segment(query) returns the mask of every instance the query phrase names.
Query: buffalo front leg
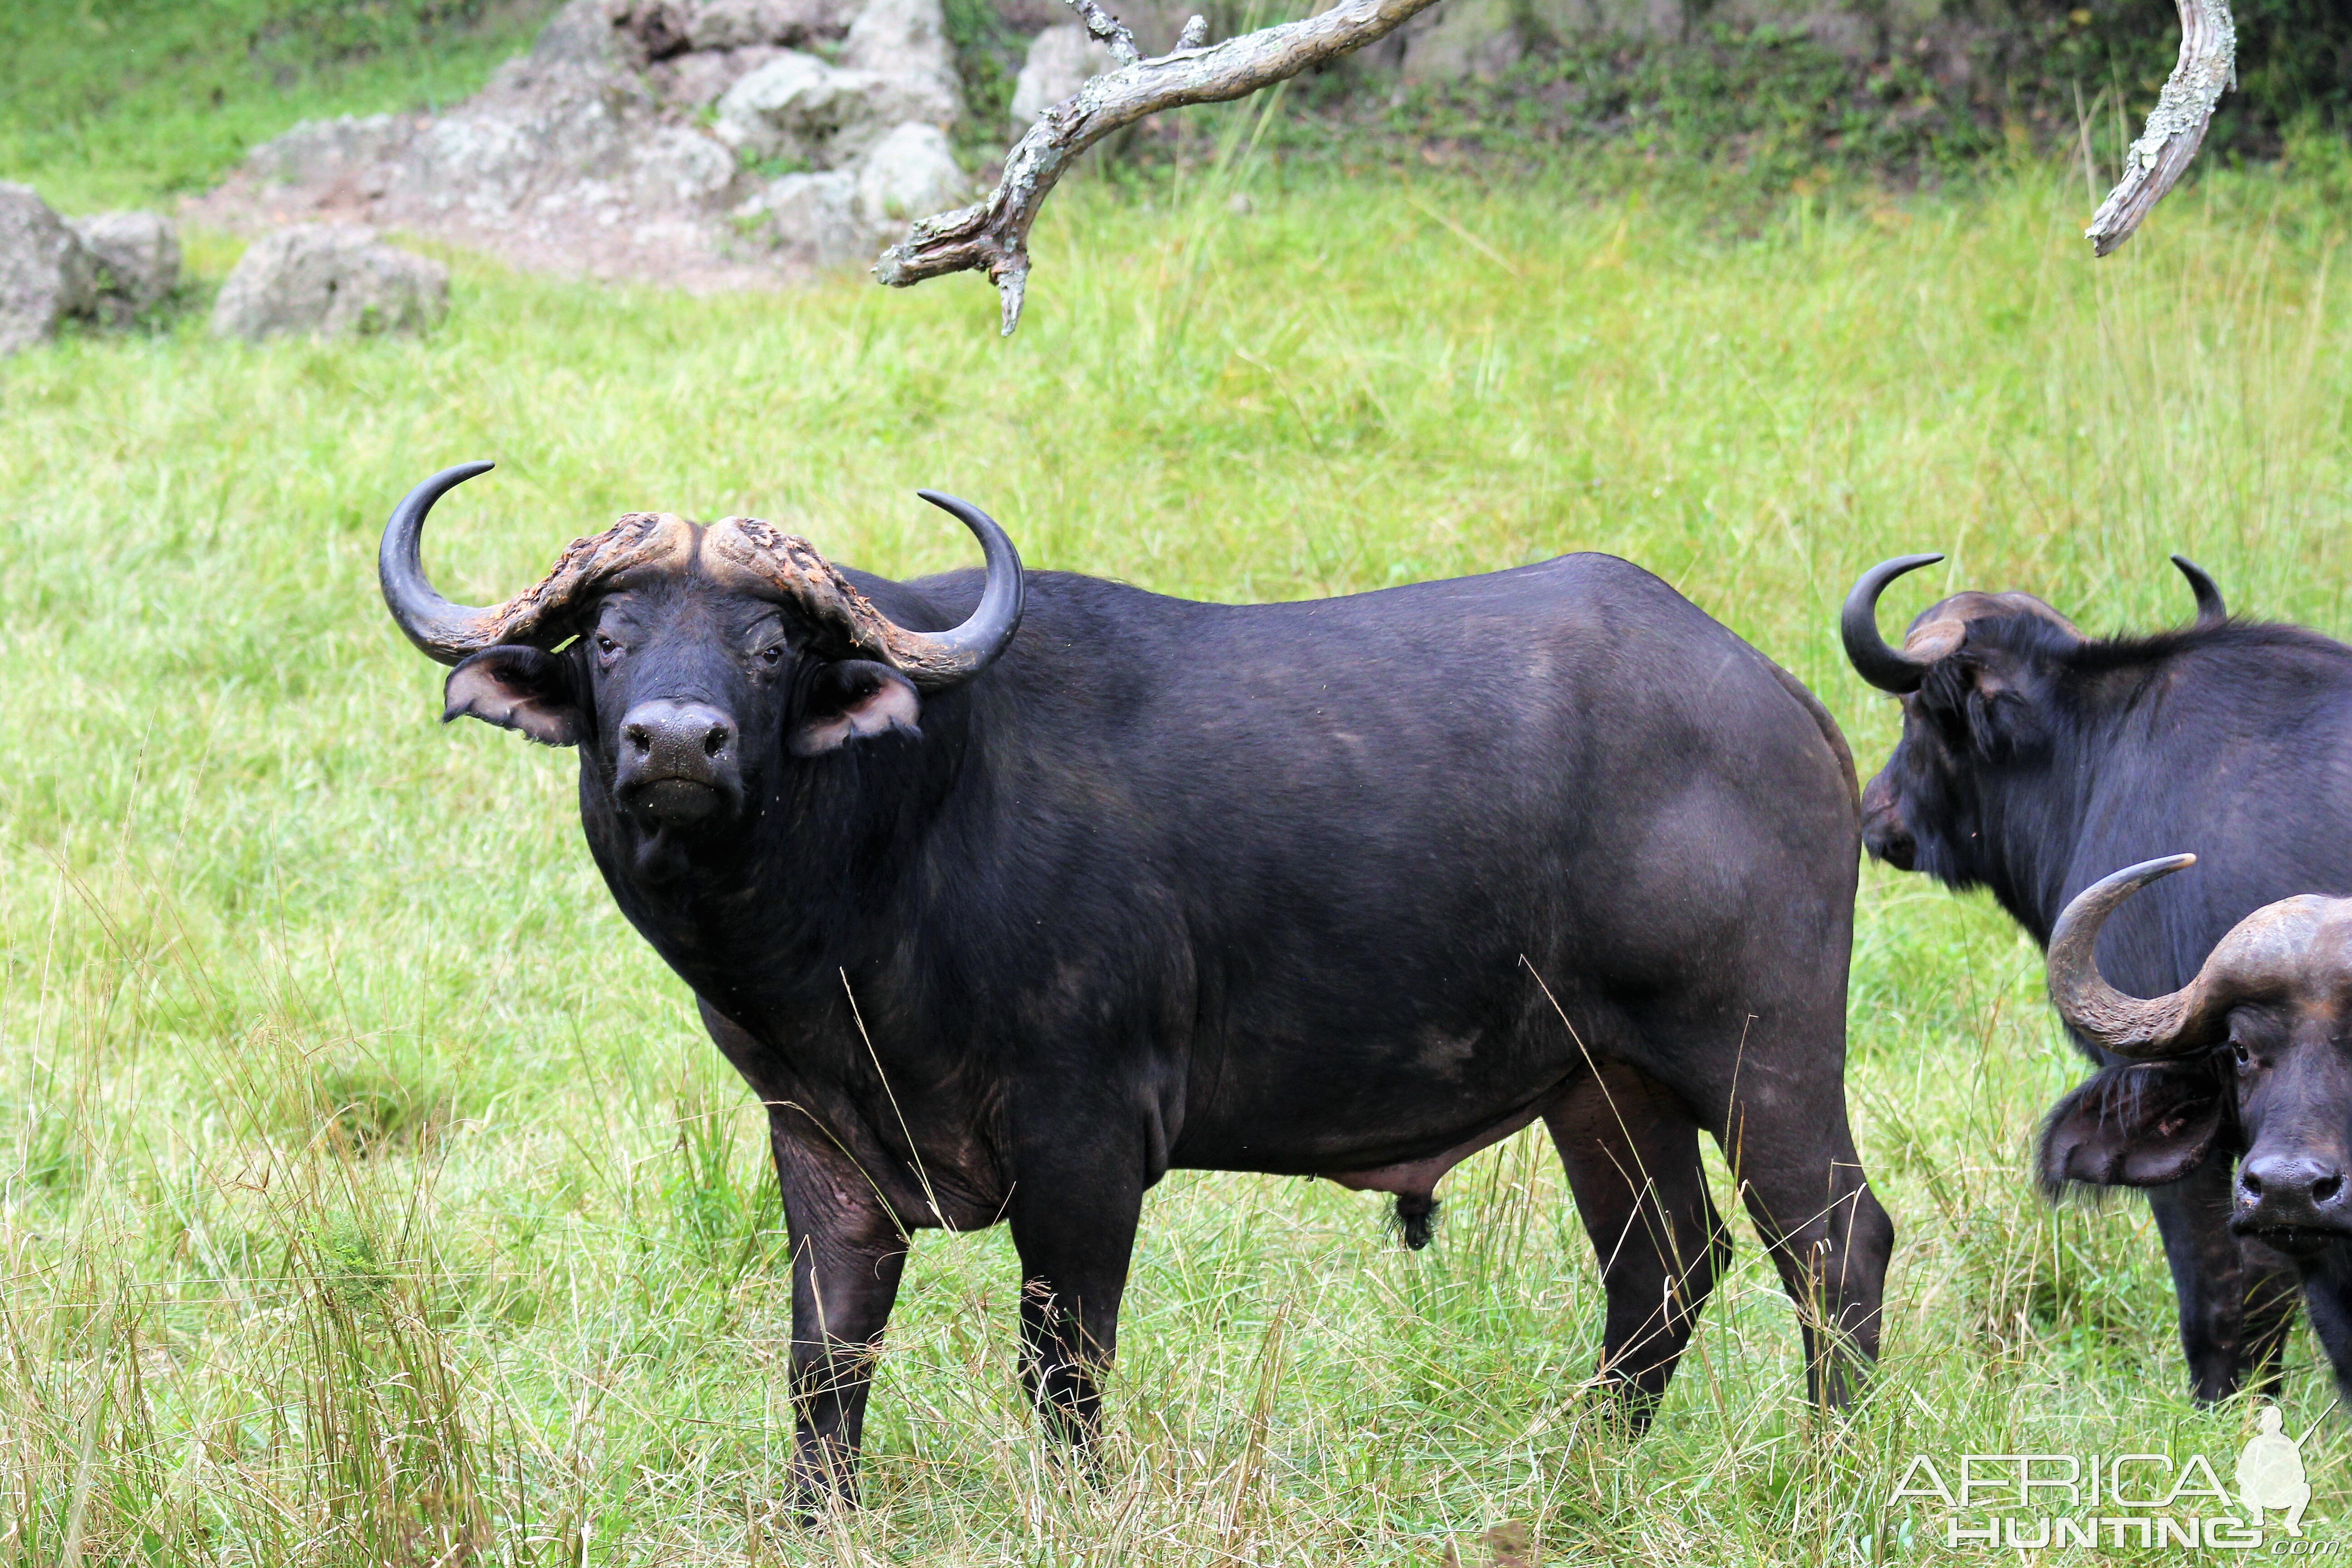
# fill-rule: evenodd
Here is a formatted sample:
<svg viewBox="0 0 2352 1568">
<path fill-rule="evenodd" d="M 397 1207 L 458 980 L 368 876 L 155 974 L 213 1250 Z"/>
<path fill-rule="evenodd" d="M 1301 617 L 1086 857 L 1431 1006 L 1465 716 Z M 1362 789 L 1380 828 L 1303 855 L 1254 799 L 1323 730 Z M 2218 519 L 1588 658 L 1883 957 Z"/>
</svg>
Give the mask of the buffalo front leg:
<svg viewBox="0 0 2352 1568">
<path fill-rule="evenodd" d="M 2298 1289 L 2293 1272 L 2264 1247 L 2242 1244 L 2228 1229 L 2232 1202 L 2233 1162 L 2226 1156 L 2208 1159 L 2180 1181 L 2147 1191 L 2175 1288 L 2180 1343 L 2189 1366 L 2192 1396 L 2200 1403 L 2216 1403 L 2236 1393 L 2250 1372 L 2258 1385 L 2275 1383 L 2277 1361 L 2292 1322 Z"/>
<path fill-rule="evenodd" d="M 1707 1192 L 1694 1122 L 1665 1089 L 1631 1068 L 1609 1063 L 1579 1083 L 1546 1113 L 1546 1122 L 1562 1160 L 1580 1215 L 1599 1257 L 1607 1303 L 1600 1376 L 1636 1430 L 1647 1426 L 1687 1344 L 1719 1271 L 1729 1263 L 1730 1237 Z"/>
<path fill-rule="evenodd" d="M 782 1189 L 793 1265 L 792 1391 L 796 1420 L 792 1471 L 796 1498 L 803 1506 L 821 1507 L 834 1500 L 853 1505 L 865 1411 L 888 1314 L 894 1302 L 908 1249 L 907 1236 L 855 1165 L 795 1106 L 771 1107 L 772 1135 Z"/>
<path fill-rule="evenodd" d="M 1024 1385 L 1052 1437 L 1083 1457 L 1098 1431 L 1101 1401 L 1099 1379 L 1115 1354 L 1118 1316 L 1139 1218 L 1142 1187 L 1139 1177 L 1113 1169 L 1025 1160 L 1009 1206 L 1012 1235 L 1022 1267 L 1022 1373 Z"/>
</svg>

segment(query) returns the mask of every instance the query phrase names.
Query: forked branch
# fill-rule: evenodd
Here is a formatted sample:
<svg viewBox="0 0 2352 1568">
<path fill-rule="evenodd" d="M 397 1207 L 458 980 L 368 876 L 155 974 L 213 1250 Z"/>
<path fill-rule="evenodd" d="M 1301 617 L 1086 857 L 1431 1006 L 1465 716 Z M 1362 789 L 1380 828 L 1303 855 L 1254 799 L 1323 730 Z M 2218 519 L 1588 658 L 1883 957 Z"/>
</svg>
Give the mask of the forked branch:
<svg viewBox="0 0 2352 1568">
<path fill-rule="evenodd" d="M 2127 150 L 2123 176 L 2096 212 L 2085 234 L 2102 258 L 2121 246 L 2188 167 L 2200 145 L 2221 93 L 2234 85 L 2235 26 L 2226 0 L 2177 0 L 2183 32 L 2179 58 L 2141 136 Z"/>
<path fill-rule="evenodd" d="M 1087 81 L 1076 95 L 1051 109 L 1014 144 L 996 190 L 982 204 L 918 221 L 904 241 L 887 249 L 874 269 L 877 281 L 898 288 L 959 270 L 985 270 L 1001 293 L 1003 334 L 1012 334 L 1020 318 L 1029 266 L 1025 239 L 1047 195 L 1074 158 L 1105 136 L 1150 115 L 1178 106 L 1236 100 L 1374 42 L 1432 4 L 1434 0 L 1346 0 L 1309 19 L 1269 27 L 1204 48 L 1205 27 L 1198 16 L 1187 25 L 1178 48 L 1162 58 L 1139 58 L 1131 36 L 1094 0 L 1072 0 L 1093 36 L 1108 45 L 1121 67 Z"/>
</svg>

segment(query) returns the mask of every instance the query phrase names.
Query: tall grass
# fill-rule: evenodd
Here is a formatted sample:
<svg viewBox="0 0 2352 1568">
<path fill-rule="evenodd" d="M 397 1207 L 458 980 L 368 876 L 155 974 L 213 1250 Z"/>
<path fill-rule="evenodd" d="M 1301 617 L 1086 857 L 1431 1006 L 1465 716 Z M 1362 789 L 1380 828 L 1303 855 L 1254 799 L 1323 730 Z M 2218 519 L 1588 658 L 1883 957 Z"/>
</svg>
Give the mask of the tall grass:
<svg viewBox="0 0 2352 1568">
<path fill-rule="evenodd" d="M 425 342 L 215 344 L 193 316 L 156 336 L 72 339 L 0 367 L 0 1563 L 1305 1563 L 1825 1562 L 1928 1552 L 1879 1515 L 1909 1454 L 2167 1447 L 2226 1457 L 2244 1415 L 2188 1406 L 2161 1259 L 2143 1206 L 2046 1212 L 2024 1178 L 2034 1119 L 2080 1073 L 2045 1016 L 2033 952 L 1991 909 L 1874 870 L 1864 885 L 1850 1079 L 1864 1152 L 1901 1230 L 1882 1377 L 1850 1419 L 1807 1412 L 1791 1314 L 1750 1236 L 1649 1436 L 1628 1443 L 1584 1402 L 1601 1304 L 1592 1262 L 1549 1151 L 1524 1134 L 1455 1172 L 1436 1245 L 1401 1252 L 1371 1197 L 1302 1180 L 1179 1173 L 1147 1205 L 1097 1487 L 1052 1468 L 1014 1391 L 1015 1266 L 1001 1233 L 924 1238 L 913 1255 L 875 1400 L 865 1514 L 814 1534 L 781 1523 L 788 1294 L 759 1110 L 696 1029 L 687 997 L 614 913 L 577 837 L 569 759 L 434 721 L 438 673 L 401 645 L 375 601 L 371 552 L 388 504 L 424 472 L 477 455 L 502 463 L 436 514 L 432 565 L 461 596 L 491 597 L 534 578 L 564 541 L 638 506 L 785 521 L 839 558 L 895 574 L 961 563 L 967 548 L 908 492 L 948 486 L 1004 518 L 1031 562 L 1225 599 L 1326 595 L 1599 548 L 1652 567 L 1820 690 L 1874 766 L 1894 719 L 1843 667 L 1830 626 L 1843 588 L 1881 555 L 1937 547 L 1952 561 L 1897 591 L 1890 616 L 1952 584 L 2031 587 L 2096 628 L 2177 623 L 2190 607 L 2164 552 L 2195 554 L 2244 610 L 2346 632 L 2348 308 L 2332 277 L 2345 210 L 2326 176 L 2219 175 L 2172 200 L 2126 253 L 2095 268 L 2078 240 L 2084 181 L 2030 170 L 1971 200 L 1797 202 L 1747 234 L 1655 189 L 1259 178 L 1245 216 L 1216 181 L 1057 195 L 1020 336 L 1000 343 L 988 291 L 971 281 L 698 300 L 520 279 L 457 257 L 453 319 Z M 2344 1510 L 2341 1426 L 2307 1446 L 2324 1518 Z M 2320 1417 L 2325 1379 L 2298 1339 L 2288 1375 L 2291 1429 Z M 216 285 L 235 246 L 199 236 L 194 268 Z"/>
</svg>

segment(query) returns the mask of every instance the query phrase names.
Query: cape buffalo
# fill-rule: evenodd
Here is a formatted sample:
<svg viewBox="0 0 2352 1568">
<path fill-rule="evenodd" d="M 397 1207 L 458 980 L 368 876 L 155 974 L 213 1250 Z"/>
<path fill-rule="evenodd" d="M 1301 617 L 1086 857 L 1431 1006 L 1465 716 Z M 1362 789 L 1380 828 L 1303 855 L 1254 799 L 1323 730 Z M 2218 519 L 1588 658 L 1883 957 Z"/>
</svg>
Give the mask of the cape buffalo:
<svg viewBox="0 0 2352 1568">
<path fill-rule="evenodd" d="M 1983 887 L 2042 944 L 2069 899 L 2113 868 L 2180 848 L 2197 852 L 2207 871 L 2136 900 L 2108 928 L 2103 962 L 2120 985 L 2147 995 L 2186 984 L 2209 952 L 2249 912 L 2300 891 L 2352 892 L 2352 649 L 2304 628 L 2230 620 L 2219 592 L 2194 563 L 2173 557 L 2196 594 L 2195 624 L 2147 637 L 2087 637 L 2049 605 L 2025 593 L 1958 593 L 1920 614 L 1898 651 L 1880 639 L 1874 604 L 1893 578 L 1942 558 L 1923 554 L 1887 561 L 1863 575 L 1843 606 L 1842 630 L 1848 657 L 1867 681 L 1904 698 L 1903 738 L 1863 796 L 1864 842 L 1874 858 L 1962 889 Z M 2183 1347 L 2198 1399 L 2224 1399 L 2250 1374 L 2269 1385 L 2296 1298 L 2293 1268 L 2257 1238 L 2231 1233 L 2233 1146 L 2224 1142 L 2147 1187 L 2176 1286 Z"/>
<path fill-rule="evenodd" d="M 1397 1194 L 1419 1216 L 1450 1165 L 1543 1117 L 1603 1266 L 1607 1310 L 1601 1375 L 1637 1422 L 1666 1385 L 1728 1242 L 1699 1163 L 1698 1129 L 1722 1140 L 1754 1217 L 1802 1311 L 1816 1396 L 1835 1402 L 1875 1344 L 1891 1230 L 1853 1152 L 1843 1091 L 1844 1001 L 1859 830 L 1853 767 L 1832 721 L 1798 683 L 1648 573 L 1600 554 L 1316 603 L 1191 604 L 1075 574 L 1024 572 L 1004 531 L 965 502 L 924 491 L 979 538 L 987 569 L 902 584 L 834 567 L 805 542 L 756 521 L 635 513 L 571 547 L 541 584 L 493 609 L 450 605 L 422 574 L 418 539 L 430 506 L 488 464 L 467 464 L 424 482 L 392 514 L 380 552 L 384 599 L 408 637 L 451 670 L 445 710 L 580 750 L 581 815 L 591 850 L 624 914 L 694 992 L 713 1038 L 768 1107 L 793 1267 L 794 1482 L 804 1495 L 849 1494 L 871 1370 L 914 1229 L 1009 1224 L 1022 1267 L 1023 1378 L 1054 1432 L 1081 1445 L 1093 1428 L 1144 1194 L 1171 1167 L 1314 1174 Z"/>
<path fill-rule="evenodd" d="M 2197 861 L 2188 853 L 2133 866 L 2105 878 L 2071 901 L 2055 929 L 2047 957 L 2051 998 L 2075 1035 L 2118 1060 L 2070 1094 L 2050 1115 L 2041 1146 L 2042 1178 L 2053 1194 L 2068 1183 L 2137 1185 L 2171 1182 L 2218 1156 L 2240 1162 L 2231 1230 L 2287 1255 L 2299 1277 L 2315 1331 L 2333 1367 L 2340 1394 L 2352 1397 L 2352 900 L 2301 895 L 2262 907 L 2232 926 L 2182 988 L 2146 1001 L 2119 992 L 2102 976 L 2095 954 L 2101 926 L 2140 888 Z"/>
</svg>

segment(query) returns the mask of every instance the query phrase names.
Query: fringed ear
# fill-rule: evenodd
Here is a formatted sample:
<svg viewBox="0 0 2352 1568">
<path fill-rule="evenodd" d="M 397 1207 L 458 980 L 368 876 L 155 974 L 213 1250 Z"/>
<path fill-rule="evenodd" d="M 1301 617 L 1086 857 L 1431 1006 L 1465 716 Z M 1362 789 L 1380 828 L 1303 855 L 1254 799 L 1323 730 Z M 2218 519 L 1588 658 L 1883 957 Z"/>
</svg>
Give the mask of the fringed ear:
<svg viewBox="0 0 2352 1568">
<path fill-rule="evenodd" d="M 812 757 L 836 750 L 853 740 L 896 731 L 917 737 L 921 703 L 913 682 L 891 668 L 874 661 L 850 660 L 824 665 L 812 679 L 803 716 L 788 735 L 788 748 L 793 756 Z"/>
<path fill-rule="evenodd" d="M 502 644 L 468 656 L 451 671 L 446 685 L 444 723 L 467 715 L 502 728 L 518 731 L 532 740 L 553 747 L 576 745 L 585 730 L 585 717 L 579 701 L 570 661 L 528 647 Z"/>
<path fill-rule="evenodd" d="M 2039 1149 L 2039 1175 L 2045 1194 L 2054 1198 L 2071 1184 L 2142 1187 L 2162 1185 L 2184 1178 L 2214 1151 L 2231 1110 L 2231 1089 L 2205 1059 L 2108 1067 L 2057 1104 L 2045 1123 Z"/>
</svg>

